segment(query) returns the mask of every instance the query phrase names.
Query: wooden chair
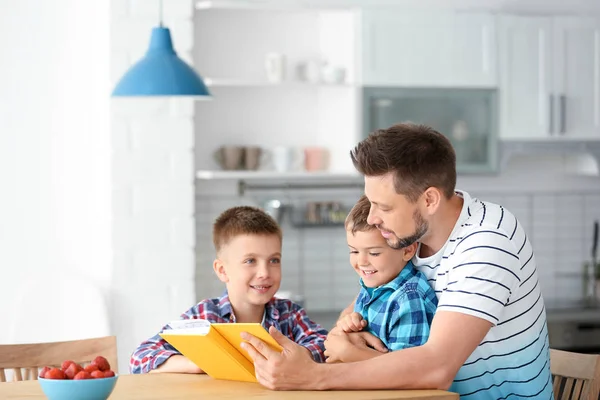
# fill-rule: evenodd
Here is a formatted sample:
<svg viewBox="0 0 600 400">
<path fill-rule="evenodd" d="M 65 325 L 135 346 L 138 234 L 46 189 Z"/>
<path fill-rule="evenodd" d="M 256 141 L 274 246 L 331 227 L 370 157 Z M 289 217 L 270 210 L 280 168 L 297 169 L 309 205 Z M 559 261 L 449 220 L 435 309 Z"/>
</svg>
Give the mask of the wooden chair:
<svg viewBox="0 0 600 400">
<path fill-rule="evenodd" d="M 552 349 L 550 350 L 551 370 L 553 377 L 553 387 L 555 400 L 596 400 L 600 399 L 600 355 L 588 354 L 582 354 Z"/>
<path fill-rule="evenodd" d="M 5 369 L 13 369 L 13 381 L 30 380 L 37 380 L 39 369 L 45 366 L 60 366 L 63 361 L 70 360 L 84 364 L 91 362 L 94 358 L 100 355 L 106 358 L 110 364 L 113 371 L 117 372 L 117 349 L 115 336 L 108 336 L 104 337 L 71 341 L 44 343 L 28 344 L 0 345 L 0 382 L 6 382 Z"/>
</svg>

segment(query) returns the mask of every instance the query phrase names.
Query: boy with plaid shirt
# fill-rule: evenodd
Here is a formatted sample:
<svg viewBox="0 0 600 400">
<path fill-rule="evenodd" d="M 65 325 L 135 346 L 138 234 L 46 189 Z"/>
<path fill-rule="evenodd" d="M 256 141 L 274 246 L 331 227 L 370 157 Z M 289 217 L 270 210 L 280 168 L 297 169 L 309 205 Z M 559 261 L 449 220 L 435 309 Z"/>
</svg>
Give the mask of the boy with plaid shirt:
<svg viewBox="0 0 600 400">
<path fill-rule="evenodd" d="M 354 311 L 338 321 L 337 328 L 347 333 L 361 331 L 366 329 L 381 340 L 390 351 L 423 345 L 429 337 L 430 327 L 437 305 L 437 297 L 424 275 L 415 269 L 411 261 L 417 249 L 417 243 L 397 250 L 390 247 L 377 228 L 367 223 L 370 207 L 370 203 L 366 196 L 362 196 L 347 216 L 345 224 L 351 264 L 360 277 L 361 290 L 355 302 Z M 352 362 L 370 358 L 383 354 L 375 349 L 361 349 L 354 347 L 332 348 L 328 345 L 334 341 L 327 341 L 325 354 L 328 358 L 326 362 Z"/>
<path fill-rule="evenodd" d="M 282 232 L 276 221 L 263 211 L 255 207 L 242 206 L 231 208 L 223 212 L 216 220 L 213 226 L 213 240 L 217 255 L 212 267 L 218 277 L 225 285 L 227 289 L 221 297 L 203 300 L 181 315 L 181 319 L 204 319 L 212 323 L 260 323 L 267 329 L 272 326 L 293 341 L 301 345 L 316 362 L 324 362 L 324 343 L 327 333 L 322 327 L 309 319 L 303 308 L 289 300 L 274 297 L 281 284 L 281 256 Z M 131 373 L 163 372 L 176 373 L 202 373 L 203 371 L 180 353 L 157 334 L 139 345 L 132 355 L 130 362 Z M 166 324 L 161 332 L 172 328 Z"/>
</svg>

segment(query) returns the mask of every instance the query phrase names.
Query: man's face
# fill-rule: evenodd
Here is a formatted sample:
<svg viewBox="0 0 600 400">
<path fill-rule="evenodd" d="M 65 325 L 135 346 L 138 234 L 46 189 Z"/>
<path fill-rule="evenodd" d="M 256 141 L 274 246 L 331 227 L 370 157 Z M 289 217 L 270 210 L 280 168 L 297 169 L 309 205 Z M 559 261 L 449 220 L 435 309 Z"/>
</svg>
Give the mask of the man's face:
<svg viewBox="0 0 600 400">
<path fill-rule="evenodd" d="M 368 223 L 377 227 L 389 246 L 395 249 L 398 249 L 409 246 L 418 241 L 428 232 L 428 224 L 418 208 L 418 203 L 412 203 L 403 195 L 396 193 L 394 185 L 394 179 L 392 173 L 381 176 L 365 176 L 365 194 L 371 203 L 371 207 L 367 221 Z"/>
</svg>

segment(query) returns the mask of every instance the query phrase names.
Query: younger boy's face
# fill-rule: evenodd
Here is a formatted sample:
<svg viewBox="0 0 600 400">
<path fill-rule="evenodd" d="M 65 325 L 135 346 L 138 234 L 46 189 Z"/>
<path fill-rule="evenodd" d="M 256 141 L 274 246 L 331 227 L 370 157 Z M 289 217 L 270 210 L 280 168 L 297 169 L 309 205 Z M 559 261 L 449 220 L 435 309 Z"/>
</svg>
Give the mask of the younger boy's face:
<svg viewBox="0 0 600 400">
<path fill-rule="evenodd" d="M 417 245 L 414 244 L 406 248 L 396 250 L 390 247 L 384 238 L 376 228 L 365 232 L 358 231 L 353 234 L 350 230 L 347 230 L 347 240 L 350 253 L 350 263 L 355 270 L 362 279 L 365 286 L 373 288 L 386 284 L 393 280 L 415 253 Z"/>
<path fill-rule="evenodd" d="M 235 237 L 221 249 L 214 266 L 216 272 L 220 280 L 226 283 L 230 299 L 236 302 L 238 307 L 257 306 L 264 306 L 274 295 L 280 287 L 281 277 L 281 241 L 277 235 L 240 235 Z"/>
</svg>

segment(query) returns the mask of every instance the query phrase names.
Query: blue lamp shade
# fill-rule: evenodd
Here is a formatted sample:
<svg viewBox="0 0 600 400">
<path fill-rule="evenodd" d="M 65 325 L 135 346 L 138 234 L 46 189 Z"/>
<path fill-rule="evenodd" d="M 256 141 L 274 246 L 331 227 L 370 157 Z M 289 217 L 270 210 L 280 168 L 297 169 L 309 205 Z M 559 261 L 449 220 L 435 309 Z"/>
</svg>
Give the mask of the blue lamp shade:
<svg viewBox="0 0 600 400">
<path fill-rule="evenodd" d="M 144 57 L 129 69 L 117 84 L 111 96 L 202 96 L 210 98 L 210 94 L 202 79 L 191 67 L 178 57 L 174 50 L 169 29 L 161 26 L 153 28 L 149 48 Z"/>
</svg>

